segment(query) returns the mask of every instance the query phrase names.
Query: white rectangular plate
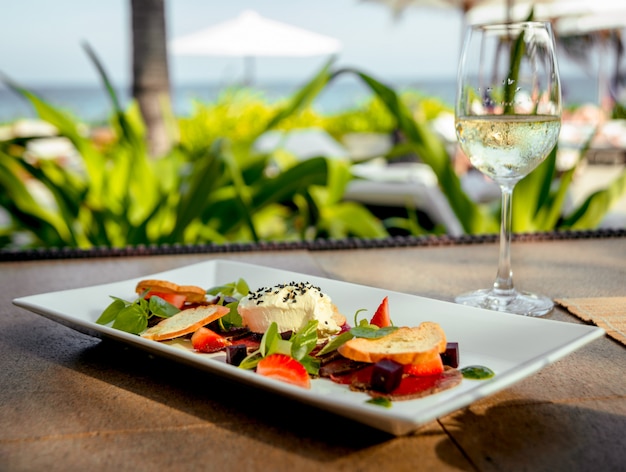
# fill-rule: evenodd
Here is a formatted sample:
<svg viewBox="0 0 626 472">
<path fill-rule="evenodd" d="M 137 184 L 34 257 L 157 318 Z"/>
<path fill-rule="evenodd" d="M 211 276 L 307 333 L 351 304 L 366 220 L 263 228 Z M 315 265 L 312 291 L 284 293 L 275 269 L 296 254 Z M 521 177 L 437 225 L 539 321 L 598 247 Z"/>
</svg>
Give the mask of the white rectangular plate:
<svg viewBox="0 0 626 472">
<path fill-rule="evenodd" d="M 446 333 L 448 341 L 459 342 L 461 367 L 478 364 L 491 368 L 497 375 L 486 381 L 463 380 L 460 386 L 421 399 L 395 402 L 388 408 L 365 403 L 370 398 L 366 394 L 351 391 L 345 386 L 323 379 L 314 379 L 310 390 L 293 386 L 226 364 L 224 354 L 199 354 L 178 344 L 159 343 L 94 323 L 111 301 L 111 295 L 132 301 L 136 296 L 134 290 L 140 278 L 102 285 L 16 298 L 14 304 L 88 334 L 110 337 L 200 368 L 310 404 L 396 435 L 407 434 L 425 423 L 452 412 L 488 395 L 503 389 L 543 368 L 604 334 L 602 328 L 499 313 L 421 297 L 277 269 L 223 260 L 214 260 L 142 277 L 164 279 L 183 285 L 192 284 L 207 288 L 244 278 L 252 290 L 264 286 L 293 281 L 311 282 L 327 293 L 352 325 L 353 313 L 362 308 L 369 310 L 362 317 L 371 317 L 384 296 L 388 296 L 391 316 L 395 326 L 416 326 L 423 321 L 437 321 Z"/>
</svg>

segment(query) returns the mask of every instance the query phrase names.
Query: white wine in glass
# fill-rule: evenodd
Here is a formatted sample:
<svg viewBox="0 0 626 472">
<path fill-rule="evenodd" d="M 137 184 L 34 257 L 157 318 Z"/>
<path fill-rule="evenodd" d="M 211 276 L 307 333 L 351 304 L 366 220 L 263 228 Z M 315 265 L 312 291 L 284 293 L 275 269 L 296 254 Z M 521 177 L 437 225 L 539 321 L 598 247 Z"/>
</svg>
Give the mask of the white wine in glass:
<svg viewBox="0 0 626 472">
<path fill-rule="evenodd" d="M 550 24 L 541 22 L 524 22 L 498 25 L 474 25 L 467 28 L 459 70 L 455 111 L 456 131 L 459 144 L 475 168 L 495 181 L 501 187 L 502 197 L 499 262 L 496 279 L 492 287 L 460 295 L 455 299 L 458 303 L 522 315 L 543 316 L 553 309 L 553 301 L 545 296 L 519 291 L 514 287 L 510 257 L 512 196 L 515 185 L 545 160 L 557 142 L 561 124 L 561 93 L 554 38 Z"/>
</svg>

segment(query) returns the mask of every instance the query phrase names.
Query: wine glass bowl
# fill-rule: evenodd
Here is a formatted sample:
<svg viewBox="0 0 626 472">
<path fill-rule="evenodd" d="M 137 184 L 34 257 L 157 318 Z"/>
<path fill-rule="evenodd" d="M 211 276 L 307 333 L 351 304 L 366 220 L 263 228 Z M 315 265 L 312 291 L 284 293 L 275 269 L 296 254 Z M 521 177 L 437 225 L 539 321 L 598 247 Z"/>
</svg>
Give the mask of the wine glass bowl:
<svg viewBox="0 0 626 472">
<path fill-rule="evenodd" d="M 498 183 L 502 192 L 502 207 L 500 237 L 500 254 L 497 276 L 492 288 L 480 290 L 459 296 L 456 301 L 464 304 L 525 315 L 540 316 L 550 312 L 554 303 L 547 297 L 518 291 L 514 288 L 510 259 L 511 223 L 511 204 L 513 191 L 516 184 L 544 161 L 557 142 L 561 124 L 561 91 L 553 35 L 550 24 L 541 22 L 524 22 L 498 25 L 474 25 L 467 28 L 459 70 L 455 108 L 455 126 L 459 145 L 475 168 Z"/>
</svg>

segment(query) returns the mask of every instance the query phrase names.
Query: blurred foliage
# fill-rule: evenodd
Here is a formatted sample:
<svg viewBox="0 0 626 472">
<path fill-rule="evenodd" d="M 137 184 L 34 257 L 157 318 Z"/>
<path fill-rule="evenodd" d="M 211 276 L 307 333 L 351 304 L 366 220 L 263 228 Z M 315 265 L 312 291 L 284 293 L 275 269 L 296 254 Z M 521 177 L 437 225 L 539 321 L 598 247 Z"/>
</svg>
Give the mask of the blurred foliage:
<svg viewBox="0 0 626 472">
<path fill-rule="evenodd" d="M 145 148 L 143 123 L 134 103 L 122 110 L 104 70 L 93 53 L 113 108 L 109 128 L 113 135 L 103 140 L 88 135 L 79 121 L 6 78 L 5 83 L 32 103 L 40 118 L 56 127 L 60 136 L 68 138 L 78 152 L 79 162 L 72 166 L 54 159 L 32 159 L 27 151 L 28 138 L 14 138 L 0 142 L 0 205 L 8 216 L 8 223 L 0 229 L 0 247 L 76 247 L 244 242 L 267 240 L 308 240 L 318 238 L 383 238 L 396 229 L 413 235 L 442 230 L 422 227 L 413 208 L 406 208 L 406 217 L 395 217 L 382 221 L 363 205 L 343 200 L 345 189 L 353 178 L 349 161 L 320 156 L 302 161 L 279 150 L 265 154 L 254 150 L 255 140 L 268 131 L 315 127 L 324 129 L 339 140 L 345 134 L 358 132 L 401 133 L 404 141 L 389 152 L 388 159 L 408 150 L 433 169 L 442 191 L 467 234 L 494 233 L 499 230 L 499 210 L 491 206 L 474 203 L 464 192 L 445 143 L 432 128 L 432 121 L 449 108 L 438 100 L 412 91 L 399 92 L 357 69 L 333 69 L 331 61 L 289 99 L 271 105 L 252 89 L 229 89 L 214 103 L 195 103 L 192 115 L 178 119 L 179 144 L 164 158 L 152 159 Z M 568 215 L 563 215 L 565 200 L 576 166 L 565 172 L 556 172 L 556 149 L 538 169 L 518 184 L 514 195 L 513 230 L 519 232 L 595 228 L 615 200 L 626 193 L 626 172 L 606 189 L 599 191 Z M 372 99 L 355 109 L 324 117 L 311 106 L 318 94 L 343 74 L 356 77 L 372 92 Z"/>
</svg>

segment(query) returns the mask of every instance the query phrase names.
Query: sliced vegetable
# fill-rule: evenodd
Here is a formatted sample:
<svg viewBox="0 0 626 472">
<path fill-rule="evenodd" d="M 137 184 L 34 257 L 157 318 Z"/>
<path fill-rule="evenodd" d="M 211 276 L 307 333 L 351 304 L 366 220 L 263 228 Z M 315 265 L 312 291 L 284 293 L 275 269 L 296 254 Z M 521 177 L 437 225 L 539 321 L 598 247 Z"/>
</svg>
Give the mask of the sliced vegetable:
<svg viewBox="0 0 626 472">
<path fill-rule="evenodd" d="M 460 357 L 459 347 L 457 342 L 448 342 L 446 346 L 445 352 L 441 353 L 441 357 L 444 365 L 455 368 L 459 367 Z"/>
<path fill-rule="evenodd" d="M 239 366 L 243 360 L 247 355 L 247 348 L 246 344 L 237 344 L 235 345 L 230 345 L 226 347 L 226 361 L 227 363 L 235 366 Z"/>
<path fill-rule="evenodd" d="M 374 364 L 372 371 L 371 382 L 372 389 L 387 393 L 392 391 L 398 387 L 402 379 L 404 367 L 403 365 L 389 359 L 384 359 Z"/>
</svg>

